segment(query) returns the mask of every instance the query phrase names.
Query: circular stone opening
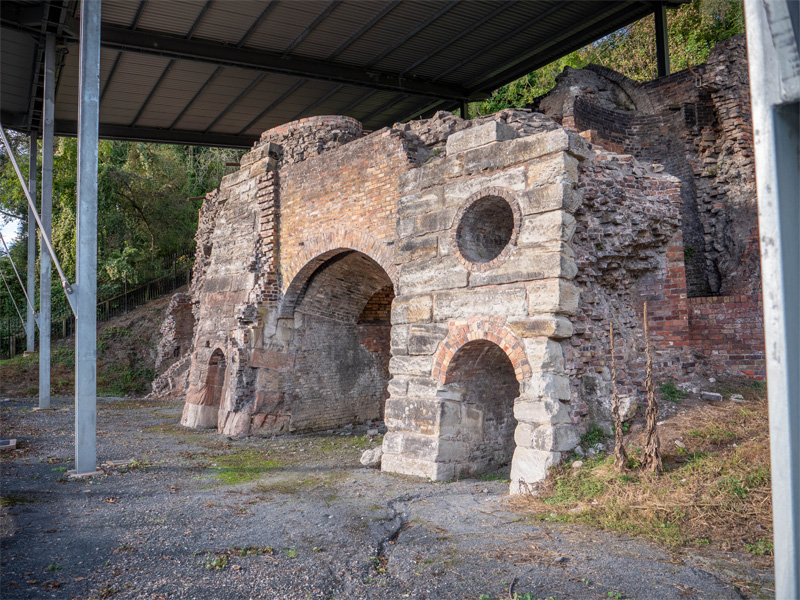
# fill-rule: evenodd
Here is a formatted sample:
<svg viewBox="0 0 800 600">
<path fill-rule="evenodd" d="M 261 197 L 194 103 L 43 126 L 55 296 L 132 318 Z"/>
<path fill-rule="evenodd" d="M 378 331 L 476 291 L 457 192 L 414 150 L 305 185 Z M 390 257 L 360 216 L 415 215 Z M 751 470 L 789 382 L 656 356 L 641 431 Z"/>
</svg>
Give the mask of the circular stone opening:
<svg viewBox="0 0 800 600">
<path fill-rule="evenodd" d="M 491 261 L 499 255 L 512 239 L 514 228 L 514 215 L 512 209 L 506 200 L 497 196 L 487 196 L 476 201 L 465 211 L 458 226 L 456 233 L 458 248 L 464 258 L 473 263 L 486 263 Z"/>
</svg>

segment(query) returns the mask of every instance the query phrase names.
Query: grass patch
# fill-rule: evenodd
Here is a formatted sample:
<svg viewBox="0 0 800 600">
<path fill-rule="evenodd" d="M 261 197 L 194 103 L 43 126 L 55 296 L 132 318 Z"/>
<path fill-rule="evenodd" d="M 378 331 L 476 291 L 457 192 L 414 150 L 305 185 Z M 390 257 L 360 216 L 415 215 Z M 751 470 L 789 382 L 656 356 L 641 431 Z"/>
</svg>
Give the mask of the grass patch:
<svg viewBox="0 0 800 600">
<path fill-rule="evenodd" d="M 599 427 L 596 424 L 592 423 L 590 429 L 585 434 L 581 435 L 581 442 L 584 447 L 590 448 L 599 443 L 602 443 L 607 437 L 606 433 Z"/>
<path fill-rule="evenodd" d="M 759 399 L 745 409 L 735 403 L 729 403 L 672 420 L 664 426 L 686 440 L 685 447 L 663 446 L 665 473 L 659 477 L 643 471 L 631 471 L 619 476 L 614 469 L 612 456 L 584 459 L 584 466 L 577 470 L 567 463 L 552 470 L 539 495 L 523 501 L 536 520 L 578 522 L 605 529 L 649 538 L 669 546 L 712 547 L 728 551 L 733 550 L 768 557 L 772 555 L 771 535 L 772 527 L 767 403 L 763 393 Z M 630 466 L 635 466 L 639 455 L 637 449 L 629 446 Z"/>
<path fill-rule="evenodd" d="M 222 484 L 231 485 L 246 483 L 259 479 L 267 473 L 276 470 L 280 465 L 278 461 L 266 459 L 264 451 L 248 449 L 241 449 L 234 452 L 216 457 L 209 469 Z"/>
<path fill-rule="evenodd" d="M 670 380 L 659 385 L 659 390 L 663 399 L 680 405 L 680 400 L 688 397 L 688 394 L 675 386 L 674 381 Z"/>
<path fill-rule="evenodd" d="M 99 369 L 97 387 L 98 395 L 122 396 L 147 392 L 151 383 L 157 374 L 153 369 L 116 364 Z"/>
<path fill-rule="evenodd" d="M 12 506 L 29 503 L 37 502 L 39 500 L 36 498 L 25 498 L 13 496 L 4 496 L 0 498 L 0 506 Z"/>
</svg>

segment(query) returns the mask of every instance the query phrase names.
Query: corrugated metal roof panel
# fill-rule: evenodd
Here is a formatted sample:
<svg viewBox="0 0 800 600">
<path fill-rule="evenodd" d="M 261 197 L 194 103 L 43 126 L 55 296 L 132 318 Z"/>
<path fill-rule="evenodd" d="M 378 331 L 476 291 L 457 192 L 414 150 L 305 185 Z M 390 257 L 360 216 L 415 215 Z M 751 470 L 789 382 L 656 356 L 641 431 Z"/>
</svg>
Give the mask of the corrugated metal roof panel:
<svg viewBox="0 0 800 600">
<path fill-rule="evenodd" d="M 627 0 L 517 0 L 452 1 L 448 0 L 403 0 L 394 6 L 385 0 L 279 0 L 102 0 L 103 27 L 107 27 L 101 59 L 101 122 L 151 129 L 147 139 L 157 139 L 159 127 L 165 129 L 164 140 L 177 141 L 166 129 L 202 133 L 213 123 L 212 131 L 221 134 L 258 133 L 257 128 L 278 125 L 280 120 L 305 115 L 343 112 L 368 121 L 365 126 L 375 128 L 446 99 L 440 106 L 453 106 L 458 99 L 475 92 L 486 92 L 652 11 L 655 2 Z M 30 42 L 25 43 L 6 18 L 3 25 L 1 109 L 20 123 L 32 104 L 40 106 L 41 82 L 31 80 L 29 64 L 39 59 Z M 61 72 L 56 115 L 68 132 L 77 118 L 78 50 L 73 41 Z M 3 0 L 4 15 L 18 7 L 50 2 L 54 10 L 72 11 L 76 0 Z M 246 51 L 222 63 L 207 44 L 233 49 L 242 42 Z M 241 68 L 249 50 L 273 53 L 260 65 Z M 144 33 L 174 37 L 150 42 Z M 261 114 L 289 90 L 293 90 L 266 114 Z M 113 136 L 125 136 L 125 127 L 115 129 Z M 297 60 L 316 60 L 310 69 Z M 36 110 L 29 115 L 39 128 Z M 307 82 L 293 89 L 300 76 Z M 289 50 L 288 57 L 274 59 Z M 16 36 L 20 43 L 8 43 Z"/>
</svg>

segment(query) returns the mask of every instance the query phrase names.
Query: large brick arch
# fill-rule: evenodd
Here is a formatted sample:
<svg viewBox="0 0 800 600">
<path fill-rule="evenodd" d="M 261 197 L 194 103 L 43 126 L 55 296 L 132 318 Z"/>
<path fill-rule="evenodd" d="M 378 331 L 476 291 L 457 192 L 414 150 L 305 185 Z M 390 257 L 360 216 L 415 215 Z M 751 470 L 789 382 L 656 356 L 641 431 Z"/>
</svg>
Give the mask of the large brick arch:
<svg viewBox="0 0 800 600">
<path fill-rule="evenodd" d="M 397 282 L 397 270 L 393 262 L 393 256 L 383 243 L 366 233 L 339 228 L 305 240 L 302 249 L 289 261 L 283 273 L 284 291 L 279 312 L 281 318 L 291 317 L 295 306 L 309 279 L 318 268 L 329 259 L 346 252 L 357 251 L 365 255 L 377 263 L 385 272 L 396 288 Z"/>
<path fill-rule="evenodd" d="M 513 331 L 505 325 L 504 319 L 485 317 L 470 318 L 466 323 L 458 324 L 451 322 L 447 337 L 438 347 L 435 354 L 431 376 L 434 380 L 444 384 L 447 379 L 448 370 L 455 354 L 463 346 L 471 341 L 484 340 L 495 343 L 506 353 L 512 364 L 518 381 L 522 381 L 531 377 L 532 370 L 528 361 L 523 343 Z"/>
</svg>

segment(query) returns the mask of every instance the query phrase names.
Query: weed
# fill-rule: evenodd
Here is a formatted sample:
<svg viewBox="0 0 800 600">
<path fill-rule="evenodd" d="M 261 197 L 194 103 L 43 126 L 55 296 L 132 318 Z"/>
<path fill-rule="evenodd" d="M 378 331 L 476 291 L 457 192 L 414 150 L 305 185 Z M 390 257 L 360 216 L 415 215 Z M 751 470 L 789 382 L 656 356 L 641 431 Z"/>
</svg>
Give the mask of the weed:
<svg viewBox="0 0 800 600">
<path fill-rule="evenodd" d="M 258 547 L 254 546 L 239 547 L 231 547 L 230 552 L 235 555 L 241 557 L 246 557 L 260 555 L 273 554 L 273 549 L 269 546 Z"/>
<path fill-rule="evenodd" d="M 290 558 L 295 558 L 297 555 L 297 550 L 294 548 L 285 548 L 287 557 Z"/>
<path fill-rule="evenodd" d="M 607 594 L 608 598 L 611 598 L 615 600 L 622 600 L 624 595 L 619 592 L 615 591 L 609 591 Z"/>
<path fill-rule="evenodd" d="M 109 585 L 99 589 L 98 592 L 98 598 L 103 599 L 109 598 L 117 593 L 121 590 L 117 586 L 113 585 Z"/>
<path fill-rule="evenodd" d="M 696 254 L 696 250 L 694 247 L 690 246 L 685 246 L 684 249 L 684 259 L 686 263 L 690 262 L 695 255 Z"/>
<path fill-rule="evenodd" d="M 774 551 L 774 547 L 772 539 L 765 537 L 759 540 L 754 544 L 746 544 L 745 548 L 747 552 L 757 556 L 773 555 Z"/>
<path fill-rule="evenodd" d="M 50 469 L 55 472 L 66 472 L 68 469 L 65 467 L 57 467 Z"/>
<path fill-rule="evenodd" d="M 43 570 L 46 572 L 58 571 L 62 569 L 61 565 L 58 563 L 53 563 L 49 565 Z"/>
<path fill-rule="evenodd" d="M 503 472 L 491 471 L 493 472 L 486 472 L 480 475 L 479 478 L 482 481 L 488 482 L 495 481 L 502 482 L 506 483 L 510 481 L 507 473 Z"/>
<path fill-rule="evenodd" d="M 670 380 L 660 384 L 659 389 L 663 399 L 680 405 L 680 400 L 688 397 L 688 394 L 675 386 L 674 381 Z"/>
<path fill-rule="evenodd" d="M 214 556 L 210 554 L 206 554 L 205 567 L 208 570 L 224 570 L 228 565 L 230 561 L 229 557 L 226 555 L 222 555 Z"/>
<path fill-rule="evenodd" d="M 590 429 L 586 433 L 581 436 L 581 441 L 583 445 L 590 448 L 598 443 L 602 443 L 607 437 L 604 431 L 593 422 Z"/>
</svg>

